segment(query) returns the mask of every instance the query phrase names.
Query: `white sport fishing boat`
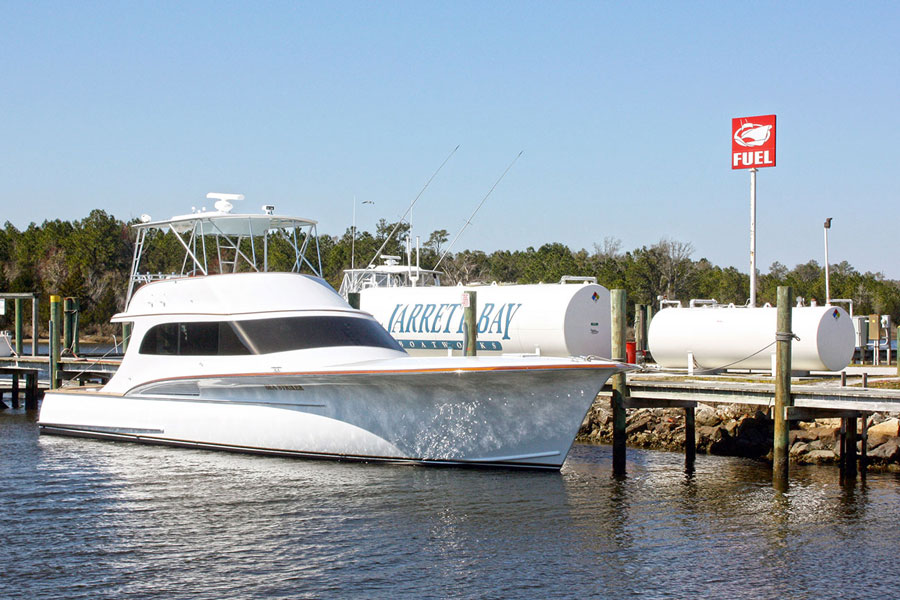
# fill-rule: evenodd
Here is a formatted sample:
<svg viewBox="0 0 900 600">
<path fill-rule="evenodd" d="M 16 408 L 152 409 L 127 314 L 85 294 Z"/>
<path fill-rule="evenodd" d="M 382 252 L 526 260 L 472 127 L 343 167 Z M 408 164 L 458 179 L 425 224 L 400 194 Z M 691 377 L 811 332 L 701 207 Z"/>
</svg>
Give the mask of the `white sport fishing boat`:
<svg viewBox="0 0 900 600">
<path fill-rule="evenodd" d="M 352 308 L 320 276 L 300 274 L 300 267 L 320 264 L 305 257 L 318 254 L 314 221 L 270 214 L 231 214 L 229 200 L 241 199 L 232 195 L 210 195 L 220 199 L 215 212 L 202 211 L 164 221 L 140 223 L 126 310 L 112 321 L 133 324 L 133 332 L 121 366 L 105 387 L 54 390 L 45 394 L 39 420 L 40 432 L 275 455 L 362 460 L 558 469 L 562 465 L 587 410 L 610 375 L 628 368 L 623 364 L 579 358 L 520 357 L 410 357 L 371 315 Z M 142 275 L 139 266 L 149 231 L 172 231 L 185 249 L 186 259 L 180 274 Z M 267 253 L 275 245 L 281 253 L 290 245 L 294 264 L 289 272 L 271 272 Z M 214 250 L 217 260 L 207 261 Z"/>
</svg>

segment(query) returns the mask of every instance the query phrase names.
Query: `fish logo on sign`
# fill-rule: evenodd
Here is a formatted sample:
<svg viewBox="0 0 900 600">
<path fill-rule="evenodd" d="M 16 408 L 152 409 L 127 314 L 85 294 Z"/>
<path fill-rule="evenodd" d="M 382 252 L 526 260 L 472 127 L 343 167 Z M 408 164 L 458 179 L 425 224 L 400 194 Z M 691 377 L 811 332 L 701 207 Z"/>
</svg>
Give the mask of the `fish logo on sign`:
<svg viewBox="0 0 900 600">
<path fill-rule="evenodd" d="M 772 125 L 761 125 L 753 123 L 745 123 L 734 133 L 734 141 L 738 144 L 745 147 L 758 147 L 764 145 L 769 139 L 771 135 Z"/>
</svg>

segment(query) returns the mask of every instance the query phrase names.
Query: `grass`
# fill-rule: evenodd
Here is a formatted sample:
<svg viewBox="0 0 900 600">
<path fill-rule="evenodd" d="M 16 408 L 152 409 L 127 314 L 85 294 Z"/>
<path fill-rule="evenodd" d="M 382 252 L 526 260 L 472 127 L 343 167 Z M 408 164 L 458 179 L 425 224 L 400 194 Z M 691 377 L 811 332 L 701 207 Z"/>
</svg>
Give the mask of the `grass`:
<svg viewBox="0 0 900 600">
<path fill-rule="evenodd" d="M 870 381 L 868 383 L 868 388 L 891 389 L 900 389 L 900 378 L 896 378 L 886 380 Z"/>
</svg>

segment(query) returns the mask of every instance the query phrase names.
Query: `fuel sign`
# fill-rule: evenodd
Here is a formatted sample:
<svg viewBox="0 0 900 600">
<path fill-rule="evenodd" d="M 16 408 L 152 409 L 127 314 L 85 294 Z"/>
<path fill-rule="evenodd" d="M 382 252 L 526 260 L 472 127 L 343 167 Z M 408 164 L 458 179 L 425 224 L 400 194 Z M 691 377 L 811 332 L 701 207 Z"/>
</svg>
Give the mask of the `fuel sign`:
<svg viewBox="0 0 900 600">
<path fill-rule="evenodd" d="M 776 115 L 758 116 L 732 119 L 732 169 L 740 169 L 770 167 L 776 166 Z"/>
</svg>

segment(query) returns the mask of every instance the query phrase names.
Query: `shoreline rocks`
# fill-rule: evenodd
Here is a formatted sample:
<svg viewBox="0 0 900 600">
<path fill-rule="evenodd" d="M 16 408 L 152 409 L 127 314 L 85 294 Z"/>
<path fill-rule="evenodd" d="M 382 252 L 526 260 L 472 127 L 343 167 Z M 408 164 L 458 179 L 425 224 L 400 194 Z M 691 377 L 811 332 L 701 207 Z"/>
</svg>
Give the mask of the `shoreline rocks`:
<svg viewBox="0 0 900 600">
<path fill-rule="evenodd" d="M 767 410 L 745 405 L 729 404 L 718 405 L 698 404 L 695 411 L 696 447 L 698 453 L 740 457 L 771 461 L 774 425 Z M 685 437 L 684 410 L 677 408 L 628 409 L 626 420 L 627 445 L 641 448 L 683 452 Z M 820 419 L 810 422 L 792 422 L 789 443 L 791 461 L 798 464 L 837 465 L 840 459 L 840 419 Z M 868 443 L 866 448 L 868 469 L 900 471 L 900 419 L 876 413 L 869 417 Z M 581 427 L 576 441 L 585 443 L 612 444 L 612 413 L 607 400 L 594 402 Z M 861 439 L 858 443 L 858 454 L 862 452 Z M 863 428 L 858 422 L 858 432 Z"/>
</svg>

